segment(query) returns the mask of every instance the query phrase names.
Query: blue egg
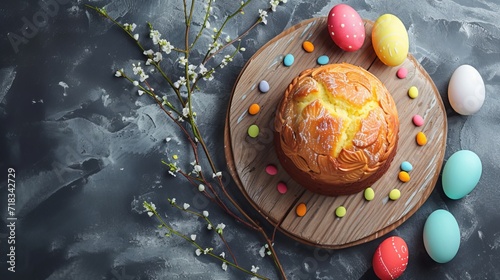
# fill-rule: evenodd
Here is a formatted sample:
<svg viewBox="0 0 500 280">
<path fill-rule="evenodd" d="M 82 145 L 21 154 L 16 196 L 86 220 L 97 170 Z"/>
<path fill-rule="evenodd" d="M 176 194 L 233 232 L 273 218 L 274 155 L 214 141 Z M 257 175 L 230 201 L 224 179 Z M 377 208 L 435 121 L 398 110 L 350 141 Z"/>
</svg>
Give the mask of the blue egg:
<svg viewBox="0 0 500 280">
<path fill-rule="evenodd" d="M 440 208 L 431 213 L 424 224 L 423 236 L 424 246 L 430 257 L 435 261 L 439 263 L 446 263 L 452 260 L 458 252 L 460 245 L 460 230 L 457 222 L 454 216 L 449 212 Z"/>
<path fill-rule="evenodd" d="M 400 169 L 404 171 L 408 172 L 412 171 L 413 167 L 411 163 L 407 161 L 405 161 L 401 163 Z"/>
<path fill-rule="evenodd" d="M 269 91 L 270 87 L 268 82 L 264 80 L 262 80 L 259 84 L 259 91 L 261 91 L 263 93 L 267 93 Z"/>
<path fill-rule="evenodd" d="M 324 65 L 328 64 L 329 60 L 329 57 L 325 55 L 321 55 L 323 56 L 318 57 L 317 62 L 320 65 Z"/>
<path fill-rule="evenodd" d="M 473 152 L 468 150 L 461 150 L 454 153 L 445 164 L 442 173 L 442 184 L 444 193 L 451 199 L 460 199 L 464 197 L 468 194 L 475 188 L 479 181 L 482 173 L 482 166 L 480 158 Z"/>
<path fill-rule="evenodd" d="M 283 62 L 285 66 L 289 67 L 290 66 L 294 63 L 294 56 L 291 54 L 287 54 L 284 58 Z"/>
</svg>

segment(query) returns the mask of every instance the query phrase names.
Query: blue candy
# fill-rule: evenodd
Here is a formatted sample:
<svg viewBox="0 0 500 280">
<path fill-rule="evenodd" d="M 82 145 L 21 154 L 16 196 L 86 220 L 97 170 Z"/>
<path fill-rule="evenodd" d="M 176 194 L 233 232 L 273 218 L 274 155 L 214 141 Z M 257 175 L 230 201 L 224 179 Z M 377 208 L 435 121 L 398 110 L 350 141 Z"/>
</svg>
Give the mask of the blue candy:
<svg viewBox="0 0 500 280">
<path fill-rule="evenodd" d="M 294 63 L 294 56 L 291 54 L 287 54 L 284 58 L 283 62 L 285 66 L 289 67 L 290 66 Z"/>
<path fill-rule="evenodd" d="M 329 60 L 329 57 L 325 55 L 321 55 L 323 56 L 318 57 L 317 62 L 320 65 L 324 65 L 328 64 Z"/>
</svg>

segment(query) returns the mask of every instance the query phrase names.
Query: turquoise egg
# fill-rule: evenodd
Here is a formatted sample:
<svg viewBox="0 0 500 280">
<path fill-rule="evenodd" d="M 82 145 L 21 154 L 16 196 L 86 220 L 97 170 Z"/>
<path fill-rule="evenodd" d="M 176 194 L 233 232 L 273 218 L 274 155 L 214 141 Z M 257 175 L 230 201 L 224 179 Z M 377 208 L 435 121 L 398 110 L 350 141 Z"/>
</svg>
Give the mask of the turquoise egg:
<svg viewBox="0 0 500 280">
<path fill-rule="evenodd" d="M 473 152 L 468 150 L 460 150 L 453 154 L 444 165 L 442 176 L 442 184 L 444 193 L 451 199 L 460 199 L 464 197 L 468 194 L 475 188 L 479 181 L 482 173 L 482 166 L 480 158 Z"/>
<path fill-rule="evenodd" d="M 439 263 L 446 263 L 452 260 L 456 255 L 459 249 L 460 243 L 460 232 L 458 224 L 454 216 L 449 212 L 440 208 L 431 213 L 427 219 L 424 226 L 423 235 L 424 246 L 429 256 L 435 261 Z"/>
</svg>

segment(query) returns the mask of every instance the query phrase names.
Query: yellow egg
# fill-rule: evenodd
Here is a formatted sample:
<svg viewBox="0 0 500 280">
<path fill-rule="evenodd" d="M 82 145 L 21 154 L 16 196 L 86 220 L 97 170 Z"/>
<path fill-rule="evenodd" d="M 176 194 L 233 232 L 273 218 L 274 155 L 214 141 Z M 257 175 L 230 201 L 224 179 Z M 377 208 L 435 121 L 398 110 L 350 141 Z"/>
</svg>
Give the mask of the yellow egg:
<svg viewBox="0 0 500 280">
<path fill-rule="evenodd" d="M 399 18 L 391 14 L 384 14 L 377 19 L 373 26 L 372 33 L 372 42 L 375 52 L 378 57 L 385 65 L 392 66 L 396 66 L 402 64 L 408 55 L 409 47 L 409 43 L 408 34 L 404 25 Z"/>
</svg>

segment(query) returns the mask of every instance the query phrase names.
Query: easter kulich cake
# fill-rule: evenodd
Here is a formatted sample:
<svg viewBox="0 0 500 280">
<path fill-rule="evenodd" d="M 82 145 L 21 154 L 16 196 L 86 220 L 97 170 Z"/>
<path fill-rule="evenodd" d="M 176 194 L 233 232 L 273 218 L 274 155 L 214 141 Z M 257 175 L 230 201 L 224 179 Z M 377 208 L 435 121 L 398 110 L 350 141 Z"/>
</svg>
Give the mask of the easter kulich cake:
<svg viewBox="0 0 500 280">
<path fill-rule="evenodd" d="M 388 169 L 397 149 L 399 125 L 398 115 L 395 103 L 390 93 L 378 78 L 363 68 L 346 63 L 332 64 L 306 70 L 293 80 L 286 90 L 278 106 L 274 122 L 274 142 L 278 158 L 285 170 L 294 180 L 305 188 L 315 193 L 331 196 L 345 195 L 356 193 L 368 187 L 379 179 Z"/>
</svg>

